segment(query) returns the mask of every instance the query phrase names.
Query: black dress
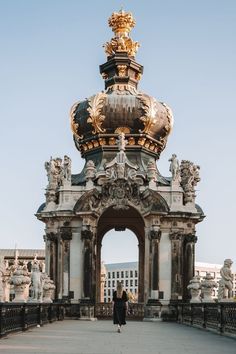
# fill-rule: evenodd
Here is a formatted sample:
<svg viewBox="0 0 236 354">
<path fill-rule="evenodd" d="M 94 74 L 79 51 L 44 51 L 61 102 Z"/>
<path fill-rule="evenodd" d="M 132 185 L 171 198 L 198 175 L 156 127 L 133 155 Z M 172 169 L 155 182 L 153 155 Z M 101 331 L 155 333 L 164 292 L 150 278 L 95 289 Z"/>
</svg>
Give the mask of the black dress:
<svg viewBox="0 0 236 354">
<path fill-rule="evenodd" d="M 124 290 L 121 298 L 117 298 L 117 294 L 116 290 L 113 294 L 113 300 L 114 304 L 113 311 L 113 322 L 114 324 L 125 325 L 126 323 L 125 319 L 126 315 L 126 303 L 128 300 L 127 294 Z"/>
</svg>

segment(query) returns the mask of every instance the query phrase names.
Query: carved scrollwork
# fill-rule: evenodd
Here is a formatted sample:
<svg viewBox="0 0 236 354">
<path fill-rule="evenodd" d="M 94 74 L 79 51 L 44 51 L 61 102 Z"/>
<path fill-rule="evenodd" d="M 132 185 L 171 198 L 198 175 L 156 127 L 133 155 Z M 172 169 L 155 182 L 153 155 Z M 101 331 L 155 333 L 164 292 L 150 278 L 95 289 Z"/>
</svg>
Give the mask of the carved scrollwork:
<svg viewBox="0 0 236 354">
<path fill-rule="evenodd" d="M 104 101 L 107 95 L 103 92 L 101 92 L 97 94 L 88 99 L 89 106 L 87 109 L 90 115 L 88 119 L 87 118 L 87 123 L 91 123 L 94 129 L 91 134 L 103 133 L 107 130 L 103 128 L 102 129 L 102 124 L 105 119 L 105 116 L 101 114 L 101 111 L 103 107 Z"/>
<path fill-rule="evenodd" d="M 144 115 L 139 118 L 142 122 L 144 125 L 144 129 L 139 131 L 141 132 L 139 133 L 144 133 L 149 134 L 152 127 L 156 124 L 157 120 L 156 118 L 157 110 L 157 101 L 152 97 L 141 94 L 140 94 L 137 96 L 141 103 L 141 106 L 144 112 Z"/>
</svg>

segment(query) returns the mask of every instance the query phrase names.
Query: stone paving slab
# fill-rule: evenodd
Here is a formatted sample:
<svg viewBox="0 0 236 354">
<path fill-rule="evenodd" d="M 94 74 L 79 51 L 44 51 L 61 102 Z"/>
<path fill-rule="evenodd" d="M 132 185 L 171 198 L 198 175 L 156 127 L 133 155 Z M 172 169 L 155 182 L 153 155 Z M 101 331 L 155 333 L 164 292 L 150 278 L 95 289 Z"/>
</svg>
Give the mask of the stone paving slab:
<svg viewBox="0 0 236 354">
<path fill-rule="evenodd" d="M 116 332 L 116 327 L 109 321 L 91 321 L 66 320 L 61 322 L 56 322 L 44 326 L 40 328 L 33 328 L 26 332 L 15 333 L 1 339 L 0 342 L 0 354 L 43 354 L 41 353 L 59 354 L 155 354 L 236 354 L 236 340 L 205 331 L 173 323 L 159 322 L 128 322 L 126 326 L 122 327 L 122 331 L 120 334 Z"/>
</svg>

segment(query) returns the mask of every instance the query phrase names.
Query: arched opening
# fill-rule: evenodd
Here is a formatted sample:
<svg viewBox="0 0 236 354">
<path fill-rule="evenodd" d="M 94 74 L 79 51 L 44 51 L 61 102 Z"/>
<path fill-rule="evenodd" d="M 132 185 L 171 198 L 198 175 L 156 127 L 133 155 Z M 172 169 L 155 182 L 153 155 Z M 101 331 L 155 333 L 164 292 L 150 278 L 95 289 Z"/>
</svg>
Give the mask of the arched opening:
<svg viewBox="0 0 236 354">
<path fill-rule="evenodd" d="M 122 283 L 128 295 L 130 302 L 138 303 L 138 240 L 135 234 L 131 231 L 129 229 L 116 231 L 117 230 L 112 229 L 105 234 L 102 240 L 101 251 L 101 262 L 102 260 L 101 269 L 101 302 L 109 303 L 112 299 L 112 296 L 118 281 Z"/>
<path fill-rule="evenodd" d="M 138 302 L 144 302 L 144 264 L 145 242 L 144 222 L 142 217 L 137 210 L 131 207 L 127 209 L 123 210 L 116 210 L 112 207 L 107 208 L 99 219 L 97 229 L 97 243 L 96 247 L 97 251 L 96 264 L 96 302 L 99 303 L 101 298 L 101 260 L 102 262 L 101 254 L 103 239 L 106 234 L 111 230 L 119 231 L 128 229 L 136 236 L 138 248 L 138 277 L 137 281 L 138 287 L 138 291 L 137 298 Z"/>
</svg>

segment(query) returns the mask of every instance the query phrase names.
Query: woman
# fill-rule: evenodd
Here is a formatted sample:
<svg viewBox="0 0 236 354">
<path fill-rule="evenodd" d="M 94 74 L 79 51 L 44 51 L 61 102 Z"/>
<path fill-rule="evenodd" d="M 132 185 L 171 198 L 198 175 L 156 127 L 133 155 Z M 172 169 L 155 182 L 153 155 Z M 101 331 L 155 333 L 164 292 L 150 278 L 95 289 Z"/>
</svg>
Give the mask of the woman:
<svg viewBox="0 0 236 354">
<path fill-rule="evenodd" d="M 116 291 L 114 291 L 113 296 L 113 323 L 118 325 L 118 326 L 117 330 L 119 334 L 121 331 L 121 326 L 126 324 L 125 317 L 126 317 L 126 313 L 128 310 L 128 300 L 127 293 L 123 290 L 123 286 L 121 282 L 118 282 Z"/>
</svg>

